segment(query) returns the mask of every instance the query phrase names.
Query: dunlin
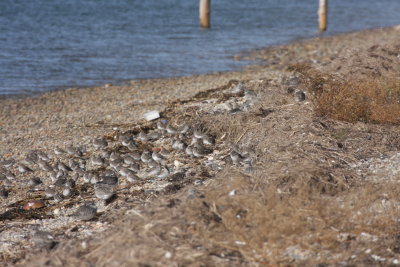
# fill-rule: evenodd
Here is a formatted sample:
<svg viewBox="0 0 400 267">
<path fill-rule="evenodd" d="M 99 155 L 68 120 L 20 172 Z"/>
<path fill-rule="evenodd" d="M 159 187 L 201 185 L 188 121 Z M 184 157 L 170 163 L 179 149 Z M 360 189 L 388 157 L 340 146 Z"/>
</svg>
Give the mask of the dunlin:
<svg viewBox="0 0 400 267">
<path fill-rule="evenodd" d="M 299 102 L 305 101 L 306 97 L 305 93 L 303 91 L 299 90 L 297 90 L 294 95 L 296 101 Z"/>
<path fill-rule="evenodd" d="M 187 146 L 185 150 L 185 153 L 190 156 L 194 155 L 193 154 L 193 147 L 191 146 Z"/>
<path fill-rule="evenodd" d="M 164 179 L 168 177 L 169 175 L 169 170 L 165 167 L 161 168 L 161 169 L 158 175 L 157 176 L 158 179 Z"/>
<path fill-rule="evenodd" d="M 98 156 L 94 156 L 91 158 L 91 162 L 93 166 L 104 166 L 105 163 L 103 158 L 102 158 Z"/>
<path fill-rule="evenodd" d="M 194 146 L 192 150 L 193 156 L 198 157 L 203 157 L 210 153 L 210 151 L 204 147 L 200 145 L 196 146 Z"/>
<path fill-rule="evenodd" d="M 206 145 L 214 145 L 215 141 L 214 137 L 213 137 L 210 135 L 205 135 L 202 140 L 203 140 L 203 144 Z"/>
<path fill-rule="evenodd" d="M 95 196 L 100 199 L 105 200 L 107 200 L 111 198 L 114 194 L 114 186 L 113 186 L 106 184 L 100 183 L 98 183 L 94 185 L 95 192 Z"/>
<path fill-rule="evenodd" d="M 173 149 L 178 150 L 185 150 L 186 146 L 184 142 L 183 144 L 183 142 L 179 140 L 175 140 L 172 146 Z"/>
<path fill-rule="evenodd" d="M 131 183 L 135 183 L 139 181 L 139 178 L 136 174 L 132 173 L 134 174 L 130 174 L 126 176 L 127 181 Z"/>
<path fill-rule="evenodd" d="M 25 173 L 32 172 L 34 171 L 25 165 L 21 164 L 18 165 L 18 171 L 21 173 Z"/>
<path fill-rule="evenodd" d="M 137 163 L 133 163 L 129 165 L 129 169 L 133 170 L 135 172 L 139 172 L 140 170 L 140 165 Z"/>
<path fill-rule="evenodd" d="M 152 160 L 152 156 L 150 151 L 146 150 L 142 152 L 141 158 L 142 162 L 147 163 L 151 161 Z"/>
<path fill-rule="evenodd" d="M 165 130 L 167 126 L 168 122 L 167 124 L 167 121 L 163 120 L 159 121 L 157 123 L 157 129 L 161 130 Z"/>
<path fill-rule="evenodd" d="M 31 179 L 30 177 L 28 184 L 30 187 L 34 187 L 43 183 L 42 182 L 40 179 L 41 178 L 36 177 L 32 177 Z"/>
<path fill-rule="evenodd" d="M 50 249 L 54 247 L 55 246 L 57 242 L 56 242 L 54 237 L 51 233 L 46 231 L 37 230 L 33 233 L 32 237 L 32 241 L 38 246 L 42 248 Z"/>
<path fill-rule="evenodd" d="M 96 138 L 98 139 L 93 140 L 93 146 L 96 150 L 101 149 L 102 149 L 108 146 L 107 140 L 106 142 L 105 140 L 101 138 Z"/>
<path fill-rule="evenodd" d="M 135 163 L 136 161 L 132 156 L 128 155 L 127 155 L 123 157 L 123 160 L 125 164 L 129 165 Z"/>
<path fill-rule="evenodd" d="M 165 160 L 164 155 L 163 157 L 160 153 L 156 152 L 153 152 L 152 155 L 153 160 L 157 162 L 163 162 Z"/>
<path fill-rule="evenodd" d="M 123 159 L 120 158 L 110 161 L 109 166 L 115 169 L 117 169 L 119 167 L 124 163 Z"/>
<path fill-rule="evenodd" d="M 190 129 L 189 125 L 187 124 L 183 124 L 179 127 L 178 127 L 177 131 L 182 134 L 183 134 L 187 133 Z"/>
<path fill-rule="evenodd" d="M 239 82 L 239 83 L 228 90 L 228 93 L 233 94 L 239 94 L 243 93 L 243 92 L 245 89 L 245 87 L 242 82 Z"/>
<path fill-rule="evenodd" d="M 193 132 L 193 136 L 196 138 L 201 139 L 204 137 L 205 137 L 206 134 L 202 129 L 198 128 L 199 129 L 195 129 Z"/>
<path fill-rule="evenodd" d="M 68 198 L 72 196 L 73 194 L 73 189 L 69 187 L 64 187 L 64 190 L 63 188 L 62 194 L 64 198 Z"/>
<path fill-rule="evenodd" d="M 134 174 L 135 173 L 131 170 L 127 168 L 123 167 L 121 167 L 120 169 L 119 167 L 119 171 L 118 169 L 120 175 L 125 176 L 126 176 L 130 174 Z"/>
<path fill-rule="evenodd" d="M 37 163 L 40 169 L 43 169 L 41 170 L 49 172 L 53 171 L 53 167 L 46 161 L 39 159 Z"/>
<path fill-rule="evenodd" d="M 118 177 L 115 175 L 103 175 L 99 177 L 99 182 L 105 184 L 113 186 L 116 186 L 118 183 Z"/>
<path fill-rule="evenodd" d="M 236 152 L 238 151 L 233 150 L 232 152 L 231 150 L 230 157 L 231 159 L 234 164 L 236 164 L 240 163 L 243 159 L 243 158 L 240 153 Z"/>
<path fill-rule="evenodd" d="M 132 143 L 129 143 L 127 147 L 130 151 L 134 151 L 138 148 L 136 144 L 134 142 L 130 142 Z"/>
<path fill-rule="evenodd" d="M 81 157 L 82 156 L 82 152 L 77 148 L 76 148 L 71 145 L 66 147 L 66 152 L 70 155 L 78 157 Z"/>
<path fill-rule="evenodd" d="M 166 128 L 167 133 L 170 134 L 176 134 L 178 132 L 176 128 L 171 125 L 168 125 Z"/>
<path fill-rule="evenodd" d="M 170 151 L 166 150 L 168 149 L 162 148 L 159 153 L 164 157 L 166 157 L 170 155 Z"/>
<path fill-rule="evenodd" d="M 72 169 L 64 163 L 63 162 L 59 162 L 58 165 L 58 169 L 64 171 L 64 172 L 68 172 L 72 171 Z"/>
<path fill-rule="evenodd" d="M 20 162 L 25 165 L 32 166 L 36 164 L 36 162 L 30 158 L 28 157 L 25 158 Z"/>
<path fill-rule="evenodd" d="M 148 139 L 148 138 L 145 132 L 142 131 L 138 134 L 137 138 L 142 141 L 147 141 Z"/>
<path fill-rule="evenodd" d="M 54 201 L 57 203 L 62 202 L 64 199 L 63 195 L 58 192 L 56 192 L 53 197 Z"/>
<path fill-rule="evenodd" d="M 161 136 L 162 135 L 158 132 L 154 131 L 152 132 L 147 135 L 148 140 L 153 141 L 158 140 Z"/>
<path fill-rule="evenodd" d="M 36 153 L 39 159 L 46 161 L 49 161 L 50 159 L 50 157 L 44 152 L 39 150 L 37 151 L 36 152 Z"/>
<path fill-rule="evenodd" d="M 9 160 L 4 160 L 0 161 L 0 165 L 1 165 L 7 168 L 12 167 L 14 165 L 15 161 L 14 159 L 7 159 Z"/>
<path fill-rule="evenodd" d="M 95 217 L 97 212 L 97 208 L 94 206 L 86 204 L 85 204 L 81 206 L 70 216 L 78 220 L 87 221 L 91 220 Z"/>
<path fill-rule="evenodd" d="M 116 152 L 112 152 L 110 155 L 109 160 L 112 161 L 119 159 L 121 159 L 121 158 L 120 154 Z"/>
<path fill-rule="evenodd" d="M 63 149 L 58 147 L 55 147 L 54 150 L 53 149 L 55 155 L 62 155 L 66 153 L 67 152 Z"/>
<path fill-rule="evenodd" d="M 121 135 L 119 138 L 119 140 L 123 146 L 127 146 L 133 142 L 133 140 L 130 136 L 126 135 Z"/>
<path fill-rule="evenodd" d="M 53 198 L 56 193 L 57 193 L 55 189 L 52 187 L 48 187 L 44 192 L 46 197 L 49 198 Z"/>
</svg>

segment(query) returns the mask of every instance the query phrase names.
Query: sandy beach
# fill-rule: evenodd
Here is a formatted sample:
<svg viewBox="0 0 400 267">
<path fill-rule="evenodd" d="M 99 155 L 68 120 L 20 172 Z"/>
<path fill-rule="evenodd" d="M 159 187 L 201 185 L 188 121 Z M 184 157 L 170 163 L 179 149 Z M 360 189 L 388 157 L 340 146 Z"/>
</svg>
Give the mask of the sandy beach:
<svg viewBox="0 0 400 267">
<path fill-rule="evenodd" d="M 140 132 L 150 133 L 157 132 L 157 122 L 164 120 L 175 127 L 187 124 L 192 130 L 201 129 L 215 139 L 215 143 L 205 145 L 210 150 L 207 155 L 196 156 L 173 150 L 174 133 L 167 134 L 156 141 L 138 141 L 139 152 L 148 149 L 154 152 L 165 149 L 171 152 L 166 158 L 166 168 L 171 170 L 167 179 L 142 179 L 133 185 L 121 174 L 112 200 L 99 208 L 99 216 L 89 221 L 73 220 L 69 215 L 84 202 L 95 202 L 92 185 L 82 182 L 83 174 L 76 174 L 75 195 L 58 202 L 44 196 L 44 189 L 52 183 L 47 172 L 32 164 L 32 172 L 20 173 L 17 165 L 0 168 L 1 173 L 12 172 L 15 176 L 14 180 L 1 176 L 1 189 L 7 192 L 0 204 L 0 259 L 5 265 L 30 266 L 278 266 L 396 265 L 400 263 L 398 232 L 400 148 L 399 126 L 394 123 L 381 123 L 360 120 L 348 121 L 319 113 L 315 103 L 314 76 L 298 70 L 301 63 L 320 75 L 323 83 L 328 83 L 327 76 L 343 81 L 393 78 L 400 75 L 400 27 L 396 26 L 298 41 L 285 45 L 266 48 L 236 57 L 262 61 L 261 65 L 249 66 L 240 71 L 166 79 L 134 80 L 123 86 L 104 86 L 89 88 L 74 88 L 21 99 L 0 99 L 0 159 L 22 162 L 29 152 L 41 150 L 49 156 L 49 164 L 81 159 L 88 162 L 99 153 L 92 148 L 93 140 L 101 138 L 109 143 L 109 152 L 130 153 L 118 143 L 122 136 L 128 135 L 137 138 Z M 37 228 L 53 235 L 55 246 L 49 249 L 35 242 L 33 236 Z M 53 152 L 56 147 L 65 149 L 69 146 L 84 148 L 80 159 L 68 155 L 59 157 Z M 21 207 L 31 200 L 42 200 L 45 207 L 26 211 Z M 143 114 L 154 110 L 160 112 L 161 118 L 153 121 L 143 120 Z M 33 191 L 27 181 L 36 176 L 44 182 Z M 104 167 L 86 167 L 92 172 L 102 172 Z"/>
</svg>

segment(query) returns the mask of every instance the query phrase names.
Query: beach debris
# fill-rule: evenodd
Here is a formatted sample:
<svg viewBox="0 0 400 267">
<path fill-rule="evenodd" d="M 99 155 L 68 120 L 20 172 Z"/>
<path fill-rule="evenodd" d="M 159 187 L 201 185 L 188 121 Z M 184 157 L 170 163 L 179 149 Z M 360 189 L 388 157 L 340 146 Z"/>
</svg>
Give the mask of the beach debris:
<svg viewBox="0 0 400 267">
<path fill-rule="evenodd" d="M 155 110 L 154 111 L 150 111 L 144 114 L 143 116 L 146 121 L 150 121 L 160 118 L 160 114 L 159 111 Z"/>
<path fill-rule="evenodd" d="M 26 210 L 37 209 L 45 207 L 45 204 L 43 200 L 31 200 L 24 204 L 23 209 Z"/>
</svg>

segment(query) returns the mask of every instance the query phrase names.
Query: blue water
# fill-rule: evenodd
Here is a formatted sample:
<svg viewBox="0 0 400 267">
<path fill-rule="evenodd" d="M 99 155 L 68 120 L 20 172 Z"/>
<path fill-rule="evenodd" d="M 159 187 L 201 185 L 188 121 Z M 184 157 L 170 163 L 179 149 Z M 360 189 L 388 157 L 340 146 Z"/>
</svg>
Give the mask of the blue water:
<svg viewBox="0 0 400 267">
<path fill-rule="evenodd" d="M 178 76 L 239 69 L 245 62 L 233 61 L 232 56 L 240 52 L 283 43 L 299 38 L 316 36 L 316 22 L 317 0 L 212 0 L 212 28 L 208 30 L 198 28 L 198 0 L 41 0 L 0 0 L 0 94 L 27 94 L 71 87 L 100 85 L 106 82 L 119 83 L 130 79 Z M 329 12 L 329 27 L 328 34 L 399 24 L 400 0 L 365 0 L 361 1 L 331 0 Z"/>
</svg>

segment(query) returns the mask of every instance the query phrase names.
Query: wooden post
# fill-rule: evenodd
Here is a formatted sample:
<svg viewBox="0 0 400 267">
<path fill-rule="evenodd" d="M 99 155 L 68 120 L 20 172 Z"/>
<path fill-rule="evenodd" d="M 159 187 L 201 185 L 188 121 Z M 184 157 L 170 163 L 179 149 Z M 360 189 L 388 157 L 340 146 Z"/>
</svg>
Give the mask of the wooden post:
<svg viewBox="0 0 400 267">
<path fill-rule="evenodd" d="M 210 0 L 199 0 L 199 10 L 200 26 L 205 28 L 209 28 L 210 26 Z"/>
<path fill-rule="evenodd" d="M 328 0 L 319 0 L 318 18 L 319 26 L 319 31 L 321 32 L 326 31 L 327 27 L 327 16 Z"/>
</svg>

